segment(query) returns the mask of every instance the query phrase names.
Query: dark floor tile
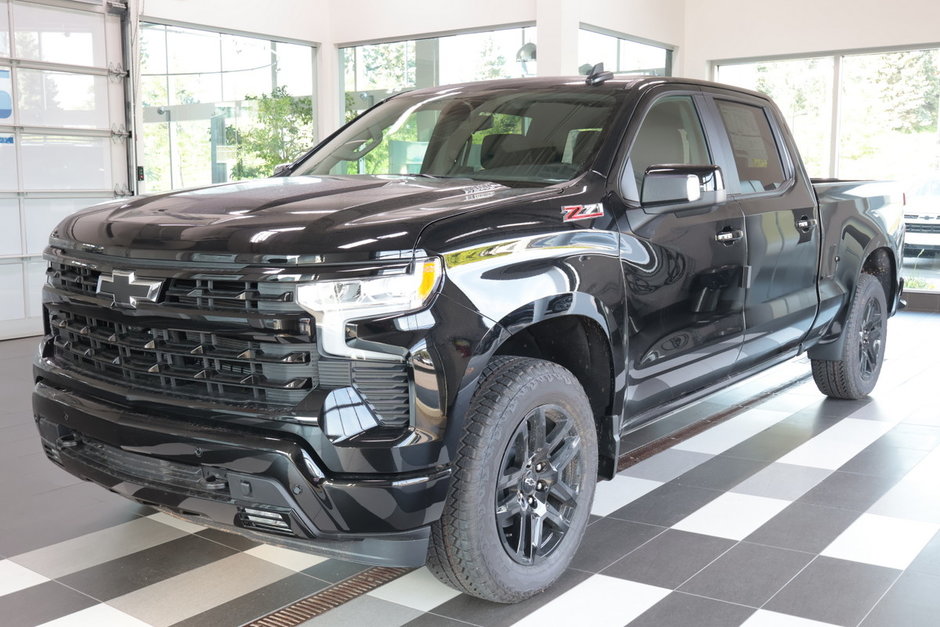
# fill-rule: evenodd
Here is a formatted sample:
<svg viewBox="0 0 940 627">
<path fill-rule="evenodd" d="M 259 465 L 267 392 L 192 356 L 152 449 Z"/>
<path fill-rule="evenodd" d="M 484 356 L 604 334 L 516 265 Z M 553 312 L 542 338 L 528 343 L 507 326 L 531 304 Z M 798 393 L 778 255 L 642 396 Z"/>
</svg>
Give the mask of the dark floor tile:
<svg viewBox="0 0 940 627">
<path fill-rule="evenodd" d="M 666 527 L 670 527 L 701 507 L 719 496 L 722 492 L 680 485 L 675 482 L 669 482 L 657 488 L 610 514 L 610 518 L 639 522 Z"/>
<path fill-rule="evenodd" d="M 886 433 L 881 439 L 894 446 L 912 449 L 918 449 L 927 452 L 931 451 L 940 445 L 940 426 L 932 426 L 901 423 Z"/>
<path fill-rule="evenodd" d="M 762 469 L 770 463 L 766 461 L 758 461 L 732 457 L 724 454 L 715 457 L 680 475 L 674 481 L 679 484 L 696 487 L 726 491 L 743 481 Z"/>
<path fill-rule="evenodd" d="M 668 530 L 604 570 L 603 574 L 670 589 L 675 589 L 734 545 L 734 541 L 722 538 L 673 530 Z"/>
<path fill-rule="evenodd" d="M 511 625 L 515 623 L 592 576 L 589 572 L 568 569 L 556 583 L 543 592 L 522 602 L 510 605 L 490 602 L 464 594 L 458 596 L 434 608 L 434 614 L 477 625 L 485 625 L 489 627 L 499 627 Z"/>
<path fill-rule="evenodd" d="M 890 443 L 883 437 L 869 446 L 841 467 L 839 471 L 869 475 L 880 476 L 888 478 L 900 479 L 923 459 L 927 455 L 928 451 L 915 448 L 901 448 Z"/>
<path fill-rule="evenodd" d="M 243 595 L 232 601 L 218 606 L 175 624 L 175 627 L 216 627 L 222 625 L 243 625 L 322 590 L 327 584 L 302 574 L 298 573 Z"/>
<path fill-rule="evenodd" d="M 189 535 L 66 576 L 59 579 L 62 583 L 102 601 L 106 601 L 137 590 L 236 553 L 235 550 L 193 535 Z"/>
<path fill-rule="evenodd" d="M 15 555 L 117 525 L 150 514 L 153 510 L 113 494 L 93 484 L 83 483 L 35 495 L 25 495 L 12 503 L 4 503 L 4 516 L 0 516 L 0 554 Z"/>
<path fill-rule="evenodd" d="M 629 627 L 688 627 L 692 625 L 696 627 L 733 627 L 743 624 L 756 609 L 690 595 L 679 592 L 674 592 L 629 623 Z"/>
<path fill-rule="evenodd" d="M 664 531 L 666 528 L 609 518 L 605 518 L 589 526 L 579 549 L 570 565 L 573 568 L 594 573 L 598 572 Z"/>
<path fill-rule="evenodd" d="M 754 607 L 760 607 L 785 585 L 795 575 L 813 559 L 814 555 L 743 542 L 735 546 L 680 587 L 681 591 Z"/>
<path fill-rule="evenodd" d="M 811 429 L 797 425 L 778 424 L 771 427 L 732 447 L 724 452 L 723 456 L 769 462 L 773 462 L 810 439 L 814 434 Z"/>
<path fill-rule="evenodd" d="M 747 537 L 745 541 L 777 547 L 807 552 L 815 554 L 823 550 L 859 517 L 860 512 L 796 502 L 790 505 Z"/>
<path fill-rule="evenodd" d="M 897 578 L 899 571 L 882 567 L 825 557 L 818 557 L 765 605 L 765 609 L 838 625 L 857 625 L 875 605 L 884 593 Z"/>
<path fill-rule="evenodd" d="M 434 613 L 426 613 L 417 618 L 404 624 L 402 627 L 468 627 L 468 623 L 466 622 L 448 618 Z"/>
<path fill-rule="evenodd" d="M 0 596 L 0 621 L 5 627 L 34 626 L 87 608 L 97 604 L 96 600 L 54 581 L 53 580 L 9 594 Z"/>
<path fill-rule="evenodd" d="M 921 551 L 915 559 L 909 566 L 907 570 L 911 572 L 916 572 L 940 576 L 940 531 L 933 538 Z"/>
<path fill-rule="evenodd" d="M 896 484 L 898 478 L 866 475 L 837 471 L 831 474 L 816 486 L 801 497 L 797 502 L 850 510 L 858 512 L 864 512 Z"/>
<path fill-rule="evenodd" d="M 935 627 L 940 621 L 940 577 L 921 573 L 905 572 L 877 604 L 869 615 L 862 623 L 862 627 L 895 627 L 901 625 L 905 627 Z"/>
<path fill-rule="evenodd" d="M 200 531 L 194 534 L 203 538 L 220 544 L 238 551 L 244 551 L 260 545 L 261 543 L 250 539 L 239 534 L 209 528 Z"/>
<path fill-rule="evenodd" d="M 305 574 L 325 581 L 331 583 L 337 583 L 355 575 L 371 567 L 370 566 L 334 559 L 329 559 L 302 571 Z"/>
</svg>

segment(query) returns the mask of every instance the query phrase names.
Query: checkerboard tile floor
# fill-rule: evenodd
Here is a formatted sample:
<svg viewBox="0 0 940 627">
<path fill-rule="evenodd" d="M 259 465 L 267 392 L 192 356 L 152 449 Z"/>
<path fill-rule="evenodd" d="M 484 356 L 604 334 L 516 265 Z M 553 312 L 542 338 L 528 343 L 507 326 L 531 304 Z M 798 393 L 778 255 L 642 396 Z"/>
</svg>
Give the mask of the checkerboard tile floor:
<svg viewBox="0 0 940 627">
<path fill-rule="evenodd" d="M 614 481 L 600 484 L 583 546 L 562 579 L 544 594 L 514 606 L 495 605 L 454 592 L 421 568 L 310 621 L 310 625 L 631 625 L 680 626 L 939 625 L 940 621 L 940 441 L 940 316 L 903 313 L 891 322 L 888 360 L 873 397 L 856 402 L 824 401 L 810 381 L 792 387 L 714 427 L 621 472 Z M 0 625 L 239 625 L 360 572 L 366 567 L 277 548 L 193 525 L 129 502 L 69 476 L 44 459 L 29 416 L 29 368 L 35 340 L 0 342 L 0 503 Z M 807 363 L 797 360 L 747 383 L 710 397 L 685 413 L 703 417 L 747 398 L 777 379 L 806 371 Z M 668 430 L 669 418 L 649 430 Z"/>
</svg>

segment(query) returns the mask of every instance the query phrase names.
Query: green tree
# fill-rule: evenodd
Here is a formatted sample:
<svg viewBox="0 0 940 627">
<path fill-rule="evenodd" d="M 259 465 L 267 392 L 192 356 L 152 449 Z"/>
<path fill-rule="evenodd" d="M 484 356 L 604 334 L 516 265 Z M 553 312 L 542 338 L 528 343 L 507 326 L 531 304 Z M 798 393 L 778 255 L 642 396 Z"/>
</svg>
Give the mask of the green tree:
<svg viewBox="0 0 940 627">
<path fill-rule="evenodd" d="M 245 127 L 230 125 L 226 127 L 227 144 L 236 146 L 236 160 L 230 175 L 231 180 L 239 180 L 269 176 L 276 165 L 291 161 L 313 146 L 313 109 L 311 97 L 292 97 L 282 85 L 273 89 L 271 93 L 259 96 L 246 96 L 245 102 L 254 104 L 256 111 L 254 123 Z"/>
</svg>

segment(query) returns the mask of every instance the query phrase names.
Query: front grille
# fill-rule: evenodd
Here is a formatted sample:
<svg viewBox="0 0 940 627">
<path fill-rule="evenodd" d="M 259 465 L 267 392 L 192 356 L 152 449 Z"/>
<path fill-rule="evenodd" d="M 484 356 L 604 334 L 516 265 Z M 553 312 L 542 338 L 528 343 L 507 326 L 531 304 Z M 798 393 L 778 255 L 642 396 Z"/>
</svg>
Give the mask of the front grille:
<svg viewBox="0 0 940 627">
<path fill-rule="evenodd" d="M 294 302 L 292 286 L 274 281 L 265 281 L 239 267 L 216 274 L 173 268 L 170 274 L 156 270 L 135 271 L 140 280 L 163 279 L 165 284 L 157 303 L 141 302 L 136 311 L 113 308 L 108 298 L 98 298 L 97 287 L 100 276 L 113 271 L 102 264 L 88 264 L 65 257 L 51 257 L 46 280 L 54 292 L 45 299 L 46 323 L 52 341 L 51 358 L 58 366 L 132 390 L 228 405 L 247 405 L 264 409 L 296 407 L 314 390 L 353 387 L 376 414 L 383 426 L 405 427 L 410 422 L 410 383 L 408 365 L 398 362 L 374 362 L 321 358 L 309 326 L 309 315 Z"/>
<path fill-rule="evenodd" d="M 203 273 L 181 278 L 168 278 L 159 306 L 206 311 L 277 313 L 295 311 L 292 290 L 279 283 L 244 280 L 240 275 Z M 99 278 L 102 273 L 83 265 L 53 262 L 47 270 L 47 281 L 52 287 L 66 292 L 96 297 Z"/>
<path fill-rule="evenodd" d="M 285 311 L 292 309 L 293 292 L 284 288 L 282 284 L 245 281 L 226 276 L 216 277 L 204 276 L 190 279 L 172 279 L 167 289 L 164 302 L 171 306 L 213 311 L 256 311 L 260 309 L 268 311 L 280 310 Z"/>
<path fill-rule="evenodd" d="M 194 397 L 209 397 L 241 402 L 295 405 L 317 384 L 315 350 L 314 344 L 282 344 L 243 339 L 214 333 L 181 329 L 152 328 L 126 322 L 116 322 L 84 315 L 61 309 L 49 309 L 49 321 L 56 359 L 74 368 L 139 388 Z"/>
<path fill-rule="evenodd" d="M 916 223 L 908 223 L 905 230 L 909 233 L 929 233 L 936 234 L 940 233 L 940 222 L 932 224 Z"/>
</svg>

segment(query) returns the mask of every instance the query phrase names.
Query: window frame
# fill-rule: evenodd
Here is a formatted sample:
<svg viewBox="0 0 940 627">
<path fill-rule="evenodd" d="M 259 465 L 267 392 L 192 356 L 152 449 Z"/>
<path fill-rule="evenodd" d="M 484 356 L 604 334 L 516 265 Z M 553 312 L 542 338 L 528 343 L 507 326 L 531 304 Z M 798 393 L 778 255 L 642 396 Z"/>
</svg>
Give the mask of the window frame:
<svg viewBox="0 0 940 627">
<path fill-rule="evenodd" d="M 645 99 L 639 103 L 632 114 L 627 131 L 621 143 L 620 153 L 611 172 L 615 177 L 613 186 L 617 194 L 628 208 L 642 208 L 639 189 L 629 189 L 624 184 L 625 177 L 634 178 L 632 163 L 630 156 L 640 130 L 645 122 L 649 113 L 655 105 L 664 99 L 679 96 L 689 97 L 701 124 L 708 154 L 711 161 L 709 165 L 718 165 L 724 174 L 727 148 L 718 141 L 720 138 L 715 132 L 713 119 L 714 113 L 711 109 L 710 103 L 701 89 L 690 85 L 670 85 L 662 89 L 653 90 Z M 648 212 L 653 213 L 661 213 L 683 209 L 683 203 L 656 206 Z M 630 194 L 635 190 L 635 195 Z"/>
</svg>

